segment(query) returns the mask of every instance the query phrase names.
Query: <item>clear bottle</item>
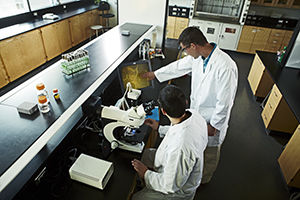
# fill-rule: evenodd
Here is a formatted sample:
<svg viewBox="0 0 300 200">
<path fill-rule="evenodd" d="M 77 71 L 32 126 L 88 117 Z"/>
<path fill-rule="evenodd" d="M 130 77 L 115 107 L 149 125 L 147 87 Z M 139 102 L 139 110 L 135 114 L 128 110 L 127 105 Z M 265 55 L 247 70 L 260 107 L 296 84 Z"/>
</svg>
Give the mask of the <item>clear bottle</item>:
<svg viewBox="0 0 300 200">
<path fill-rule="evenodd" d="M 48 103 L 49 99 L 48 101 L 49 98 L 48 93 L 45 88 L 45 85 L 42 83 L 40 83 L 36 85 L 37 91 L 37 96 L 39 99 L 39 96 L 46 96 L 47 100 Z"/>
<path fill-rule="evenodd" d="M 53 89 L 53 95 L 56 100 L 59 100 L 60 98 L 60 96 L 58 92 L 58 89 L 54 88 L 56 89 Z"/>
<path fill-rule="evenodd" d="M 40 111 L 43 113 L 46 113 L 50 111 L 50 108 L 48 104 L 48 100 L 47 100 L 46 96 L 39 96 L 38 99 Z"/>
</svg>

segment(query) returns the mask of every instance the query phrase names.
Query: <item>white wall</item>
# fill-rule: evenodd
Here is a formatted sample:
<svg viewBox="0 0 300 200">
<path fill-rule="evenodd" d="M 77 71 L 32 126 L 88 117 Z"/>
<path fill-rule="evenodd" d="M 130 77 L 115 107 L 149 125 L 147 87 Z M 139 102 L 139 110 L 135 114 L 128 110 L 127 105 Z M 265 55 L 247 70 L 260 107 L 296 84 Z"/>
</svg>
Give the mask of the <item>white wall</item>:
<svg viewBox="0 0 300 200">
<path fill-rule="evenodd" d="M 177 6 L 186 7 L 190 7 L 191 3 L 191 0 L 169 0 L 169 5 L 172 6 L 176 5 Z"/>
<path fill-rule="evenodd" d="M 126 22 L 138 23 L 143 24 L 156 25 L 157 27 L 157 35 L 156 46 L 158 47 L 162 47 L 163 39 L 164 38 L 163 33 L 163 29 L 165 25 L 165 18 L 167 14 L 166 12 L 166 8 L 168 5 L 166 4 L 167 0 L 150 0 L 152 1 L 146 0 L 118 0 L 118 14 L 119 24 L 122 24 Z M 149 35 L 147 38 L 151 39 L 153 35 Z"/>
</svg>

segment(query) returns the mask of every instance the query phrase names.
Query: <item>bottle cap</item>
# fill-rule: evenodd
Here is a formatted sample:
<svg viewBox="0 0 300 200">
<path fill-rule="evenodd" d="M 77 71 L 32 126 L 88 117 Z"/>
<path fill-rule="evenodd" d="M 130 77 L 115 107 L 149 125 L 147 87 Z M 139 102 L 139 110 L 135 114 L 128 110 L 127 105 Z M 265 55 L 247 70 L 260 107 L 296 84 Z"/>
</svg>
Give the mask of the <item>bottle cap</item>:
<svg viewBox="0 0 300 200">
<path fill-rule="evenodd" d="M 41 90 L 45 88 L 44 84 L 42 83 L 40 83 L 36 85 L 36 88 L 39 90 Z"/>
<path fill-rule="evenodd" d="M 38 102 L 41 103 L 46 103 L 47 101 L 47 100 L 46 96 L 39 96 L 38 98 Z"/>
<path fill-rule="evenodd" d="M 57 93 L 58 91 L 59 90 L 55 88 L 54 90 L 53 88 L 53 93 Z"/>
</svg>

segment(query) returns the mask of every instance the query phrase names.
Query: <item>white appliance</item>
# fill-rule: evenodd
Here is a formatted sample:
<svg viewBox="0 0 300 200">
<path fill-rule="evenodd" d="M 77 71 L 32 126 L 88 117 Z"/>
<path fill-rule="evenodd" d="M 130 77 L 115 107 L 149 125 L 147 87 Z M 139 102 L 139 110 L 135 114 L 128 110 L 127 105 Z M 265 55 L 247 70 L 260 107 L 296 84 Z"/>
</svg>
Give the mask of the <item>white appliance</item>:
<svg viewBox="0 0 300 200">
<path fill-rule="evenodd" d="M 81 182 L 100 189 L 102 190 L 104 189 L 114 170 L 113 163 L 97 158 L 83 154 L 81 154 L 74 163 L 69 170 L 69 172 L 71 179 Z"/>
<path fill-rule="evenodd" d="M 202 20 L 194 19 L 190 19 L 189 24 L 189 26 L 194 26 L 200 29 L 203 33 L 209 42 L 213 42 L 219 45 L 220 48 L 228 50 L 236 50 L 238 43 L 242 26 L 242 25 L 226 23 L 211 21 Z"/>
</svg>

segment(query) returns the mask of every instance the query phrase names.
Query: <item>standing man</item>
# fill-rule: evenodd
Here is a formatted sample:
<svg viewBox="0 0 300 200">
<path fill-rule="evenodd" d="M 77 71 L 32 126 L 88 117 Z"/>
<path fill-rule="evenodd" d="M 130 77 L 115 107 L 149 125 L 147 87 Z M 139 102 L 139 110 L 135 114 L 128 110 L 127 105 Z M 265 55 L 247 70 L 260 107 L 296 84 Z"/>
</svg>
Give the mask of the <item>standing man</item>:
<svg viewBox="0 0 300 200">
<path fill-rule="evenodd" d="M 215 170 L 216 170 L 219 159 L 221 145 L 225 138 L 231 111 L 234 101 L 237 88 L 238 76 L 238 71 L 235 62 L 214 43 L 208 43 L 207 40 L 201 31 L 195 27 L 188 27 L 183 31 L 179 37 L 179 43 L 183 51 L 184 51 L 189 55 L 166 66 L 159 69 L 154 72 L 149 72 L 142 75 L 145 78 L 149 78 L 150 81 L 156 77 L 160 82 L 175 78 L 180 77 L 191 72 L 192 74 L 190 102 L 191 108 L 197 110 L 199 114 L 203 116 L 207 123 L 208 135 L 208 144 L 204 154 L 204 168 L 202 182 L 204 184 L 209 182 Z"/>
<path fill-rule="evenodd" d="M 190 109 L 186 110 L 186 100 L 183 92 L 179 87 L 172 85 L 168 85 L 160 91 L 158 102 L 159 101 L 162 113 L 167 116 L 171 123 L 171 126 L 159 126 L 155 120 L 151 119 L 146 119 L 145 124 L 158 131 L 161 137 L 164 137 L 157 150 L 155 149 L 145 149 L 141 162 L 135 158 L 132 162 L 134 168 L 145 183 L 145 187 L 133 196 L 132 200 L 159 200 L 163 199 L 184 200 L 192 200 L 201 181 L 203 165 L 203 153 L 206 147 L 208 140 L 206 123 L 203 117 L 199 115 L 197 111 Z"/>
</svg>

